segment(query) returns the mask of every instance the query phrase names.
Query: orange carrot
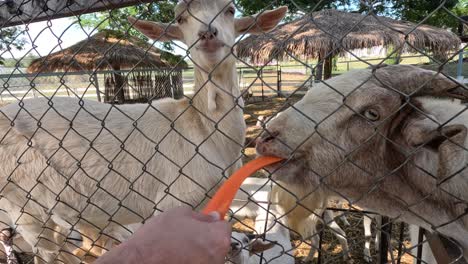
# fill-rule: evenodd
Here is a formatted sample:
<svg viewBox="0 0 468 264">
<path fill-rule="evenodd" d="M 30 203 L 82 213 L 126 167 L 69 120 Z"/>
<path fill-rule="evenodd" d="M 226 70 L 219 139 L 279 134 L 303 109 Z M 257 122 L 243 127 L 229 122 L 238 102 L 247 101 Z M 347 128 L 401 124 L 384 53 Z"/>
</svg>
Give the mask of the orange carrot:
<svg viewBox="0 0 468 264">
<path fill-rule="evenodd" d="M 223 220 L 237 192 L 241 185 L 244 180 L 255 172 L 264 167 L 284 160 L 281 158 L 269 156 L 263 156 L 249 162 L 242 167 L 233 174 L 220 188 L 202 211 L 203 213 L 207 214 L 213 211 L 217 211 Z"/>
</svg>

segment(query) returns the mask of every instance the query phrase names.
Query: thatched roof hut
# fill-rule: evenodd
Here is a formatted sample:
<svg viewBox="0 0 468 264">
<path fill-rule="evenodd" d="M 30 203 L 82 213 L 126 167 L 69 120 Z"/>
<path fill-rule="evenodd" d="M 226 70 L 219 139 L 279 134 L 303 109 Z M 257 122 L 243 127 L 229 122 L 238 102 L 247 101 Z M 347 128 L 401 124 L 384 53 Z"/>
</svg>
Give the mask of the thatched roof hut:
<svg viewBox="0 0 468 264">
<path fill-rule="evenodd" d="M 163 70 L 172 66 L 161 58 L 161 54 L 170 55 L 166 52 L 159 50 L 148 43 L 132 36 L 124 35 L 116 31 L 107 30 L 98 33 L 70 47 L 32 61 L 27 70 L 31 73 L 52 72 L 61 71 L 65 72 L 78 71 L 112 70 L 112 73 L 104 73 L 105 91 L 105 102 L 114 102 L 123 103 L 143 101 L 147 98 L 160 98 L 172 93 L 176 90 L 180 93 L 183 88 L 181 82 L 181 72 Z M 129 74 L 125 75 L 120 71 L 126 69 L 139 69 Z M 177 65 L 181 67 L 185 67 L 184 62 Z M 164 91 L 171 88 L 173 91 Z"/>
<path fill-rule="evenodd" d="M 32 61 L 27 70 L 29 73 L 38 72 L 75 71 L 85 71 L 111 69 L 118 70 L 128 68 L 143 68 L 165 67 L 170 66 L 160 59 L 161 51 L 147 43 L 133 36 L 122 36 L 119 32 L 107 30 L 98 33 L 65 49 L 50 54 Z"/>
<path fill-rule="evenodd" d="M 396 50 L 404 49 L 406 43 L 407 48 L 414 48 L 432 52 L 437 55 L 442 55 L 459 47 L 460 39 L 454 34 L 448 31 L 427 25 L 419 25 L 409 22 L 395 20 L 390 18 L 373 15 L 363 15 L 359 13 L 352 13 L 335 10 L 323 10 L 309 14 L 298 19 L 280 26 L 268 34 L 264 34 L 257 36 L 250 36 L 240 42 L 237 46 L 238 55 L 243 58 L 249 58 L 255 63 L 264 63 L 273 59 L 284 59 L 291 55 L 301 58 L 307 58 L 322 59 L 342 54 L 349 50 L 368 48 L 379 46 L 392 47 Z"/>
</svg>

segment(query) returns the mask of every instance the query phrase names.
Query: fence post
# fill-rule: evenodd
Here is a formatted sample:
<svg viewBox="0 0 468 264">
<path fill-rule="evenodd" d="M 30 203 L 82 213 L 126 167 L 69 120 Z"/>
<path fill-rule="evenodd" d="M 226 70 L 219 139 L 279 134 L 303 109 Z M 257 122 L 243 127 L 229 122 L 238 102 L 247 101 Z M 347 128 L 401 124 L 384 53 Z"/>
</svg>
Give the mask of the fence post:
<svg viewBox="0 0 468 264">
<path fill-rule="evenodd" d="M 457 77 L 458 81 L 463 82 L 463 74 L 462 76 L 463 72 L 462 73 L 463 65 L 463 58 L 464 50 L 463 50 L 459 52 L 459 56 L 457 68 Z"/>
<path fill-rule="evenodd" d="M 93 74 L 93 78 L 95 83 L 94 83 L 95 85 L 97 98 L 100 103 L 101 101 L 101 97 L 99 87 L 99 83 L 98 79 L 97 74 L 95 71 Z"/>
<path fill-rule="evenodd" d="M 390 222 L 388 217 L 383 217 L 382 215 L 381 230 L 380 248 L 379 251 L 379 261 L 378 263 L 382 264 L 386 264 L 388 261 L 388 256 L 387 256 L 389 248 L 389 243 L 391 239 L 392 225 L 392 223 Z M 393 252 L 390 253 L 393 254 Z"/>
<path fill-rule="evenodd" d="M 399 264 L 401 263 L 401 259 L 403 255 L 402 253 L 403 247 L 403 242 L 402 242 L 404 239 L 404 233 L 405 223 L 403 222 L 401 222 L 400 227 L 400 231 L 398 244 L 398 257 L 397 264 Z"/>
<path fill-rule="evenodd" d="M 422 262 L 422 256 L 423 244 L 422 244 L 424 236 L 425 231 L 426 230 L 421 227 L 419 228 L 418 237 L 418 241 L 417 254 L 416 259 L 417 257 L 416 264 L 421 264 Z"/>
<path fill-rule="evenodd" d="M 277 93 L 278 97 L 281 97 L 282 95 L 281 90 L 282 86 L 281 88 L 282 82 L 281 84 L 282 80 L 282 75 L 281 66 L 277 64 Z"/>
<path fill-rule="evenodd" d="M 33 96 L 35 98 L 37 98 L 36 90 L 35 86 L 32 90 Z"/>
<path fill-rule="evenodd" d="M 319 233 L 319 242 L 318 249 L 317 264 L 321 264 L 322 252 L 322 247 L 324 231 L 325 225 L 323 225 Z M 325 213 L 324 211 L 320 217 L 323 219 L 324 219 L 324 215 Z"/>
<path fill-rule="evenodd" d="M 261 87 L 262 101 L 264 101 L 264 88 L 263 81 L 264 83 L 263 78 L 263 68 L 261 68 L 260 71 L 260 75 Z"/>
<path fill-rule="evenodd" d="M 167 73 L 169 74 L 169 84 L 171 88 L 171 94 L 173 99 L 177 99 L 176 98 L 174 90 L 175 86 L 174 88 L 173 75 L 173 73 L 171 72 Z"/>
<path fill-rule="evenodd" d="M 239 85 L 241 92 L 246 92 L 244 91 L 245 87 L 243 80 L 243 68 L 240 68 L 239 71 L 239 77 L 238 75 L 239 81 L 238 79 Z"/>
</svg>

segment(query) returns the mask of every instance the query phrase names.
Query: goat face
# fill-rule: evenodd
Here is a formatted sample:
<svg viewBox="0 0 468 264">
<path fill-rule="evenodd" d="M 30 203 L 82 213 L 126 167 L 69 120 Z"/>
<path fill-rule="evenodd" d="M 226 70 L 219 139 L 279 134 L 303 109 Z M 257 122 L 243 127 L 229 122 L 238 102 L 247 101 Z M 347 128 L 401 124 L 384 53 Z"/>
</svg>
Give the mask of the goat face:
<svg viewBox="0 0 468 264">
<path fill-rule="evenodd" d="M 401 102 L 398 93 L 381 87 L 370 81 L 362 81 L 371 78 L 370 70 L 345 74 L 327 81 L 327 85 L 320 85 L 311 89 L 303 99 L 268 122 L 266 129 L 257 141 L 257 152 L 261 155 L 273 155 L 291 159 L 286 164 L 279 168 L 275 167 L 272 169 L 279 169 L 275 174 L 281 179 L 290 183 L 317 185 L 324 176 L 329 181 L 335 178 L 333 174 L 339 172 L 336 168 L 348 169 L 353 163 L 357 163 L 355 167 L 360 168 L 359 161 L 350 158 L 358 153 L 367 154 L 366 158 L 376 158 L 375 154 L 384 141 L 382 136 L 387 125 L 385 121 L 398 111 Z M 358 179 L 353 179 L 353 184 L 363 186 L 368 182 L 369 173 Z"/>
<path fill-rule="evenodd" d="M 265 131 L 257 142 L 257 152 L 261 155 L 273 155 L 291 159 L 286 164 L 268 168 L 276 171 L 274 176 L 281 180 L 302 186 L 316 187 L 321 183 L 333 191 L 345 196 L 354 202 L 358 201 L 367 208 L 379 207 L 381 214 L 395 215 L 396 210 L 387 205 L 377 204 L 377 198 L 383 196 L 397 208 L 402 209 L 413 203 L 421 201 L 426 194 L 442 207 L 453 207 L 454 198 L 447 193 L 455 194 L 465 202 L 467 189 L 460 190 L 460 184 L 446 185 L 446 189 L 434 192 L 438 183 L 451 176 L 465 164 L 465 151 L 466 127 L 462 124 L 447 124 L 433 116 L 424 107 L 425 96 L 465 98 L 468 93 L 455 82 L 437 73 L 410 66 L 384 66 L 373 72 L 369 70 L 354 71 L 326 81 L 326 83 L 311 89 L 302 100 L 270 120 Z M 432 158 L 435 162 L 421 170 L 416 160 L 422 157 Z M 461 214 L 462 210 L 455 210 L 452 215 L 452 219 Z M 449 104 L 455 103 L 445 100 Z"/>
<path fill-rule="evenodd" d="M 285 15 L 287 8 L 283 7 L 270 11 L 264 12 L 256 17 L 235 18 L 235 14 L 236 10 L 233 2 L 229 0 L 180 0 L 175 9 L 176 23 L 164 24 L 138 20 L 129 17 L 130 22 L 145 35 L 152 39 L 164 41 L 174 40 L 178 40 L 186 44 L 194 62 L 205 71 L 209 72 L 217 65 L 225 61 L 233 61 L 232 51 L 235 44 L 236 37 L 242 34 L 249 33 L 259 33 L 268 31 L 274 28 Z"/>
</svg>

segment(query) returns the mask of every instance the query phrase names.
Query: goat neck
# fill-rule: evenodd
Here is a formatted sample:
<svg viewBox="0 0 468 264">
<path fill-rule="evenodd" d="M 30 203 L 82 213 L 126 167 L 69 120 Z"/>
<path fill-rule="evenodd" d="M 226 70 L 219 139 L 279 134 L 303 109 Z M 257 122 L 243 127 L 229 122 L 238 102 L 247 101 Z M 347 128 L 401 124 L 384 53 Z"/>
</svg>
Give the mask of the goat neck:
<svg viewBox="0 0 468 264">
<path fill-rule="evenodd" d="M 219 65 L 213 71 L 206 71 L 203 69 L 195 67 L 194 71 L 195 75 L 195 93 L 193 99 L 193 106 L 197 108 L 197 110 L 213 119 L 215 122 L 231 111 L 240 112 L 239 106 L 243 107 L 243 101 L 240 95 L 237 72 L 235 67 L 235 63 L 232 59 Z"/>
</svg>

